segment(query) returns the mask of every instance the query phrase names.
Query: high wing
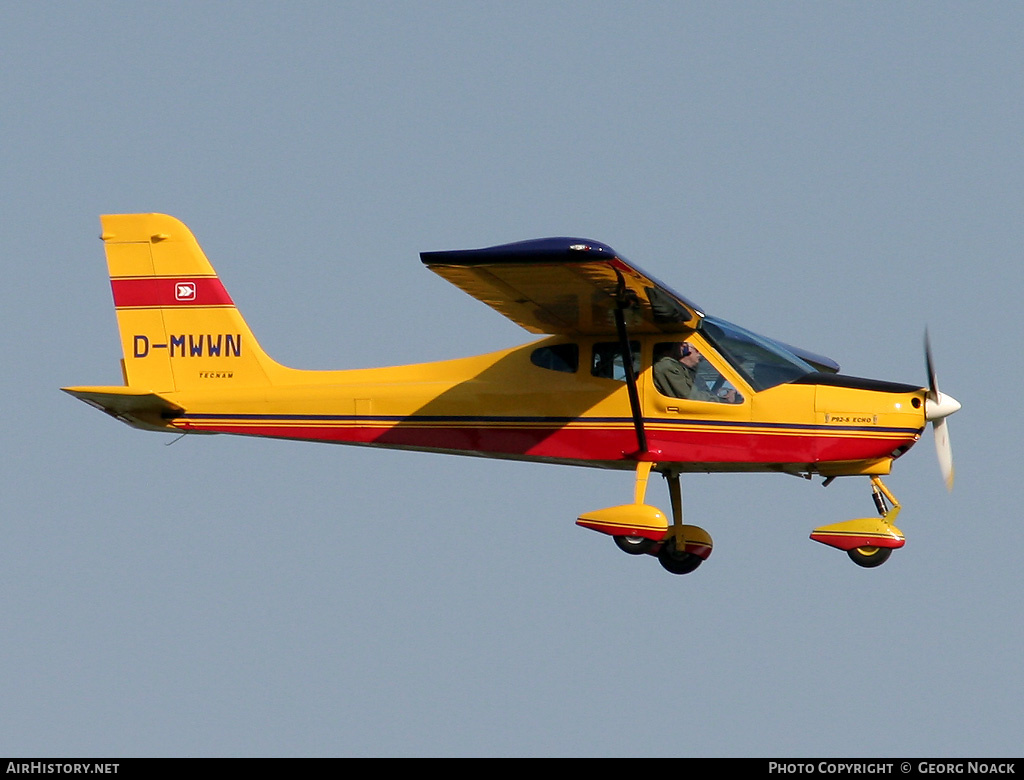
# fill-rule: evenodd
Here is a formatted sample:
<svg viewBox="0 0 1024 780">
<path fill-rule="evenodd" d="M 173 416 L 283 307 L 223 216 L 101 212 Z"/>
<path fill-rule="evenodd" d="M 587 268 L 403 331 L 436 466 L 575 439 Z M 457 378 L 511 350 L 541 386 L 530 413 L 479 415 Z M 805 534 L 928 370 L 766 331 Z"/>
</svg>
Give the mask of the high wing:
<svg viewBox="0 0 1024 780">
<path fill-rule="evenodd" d="M 579 336 L 618 336 L 616 318 L 620 309 L 629 334 L 683 333 L 699 329 L 706 314 L 702 309 L 602 243 L 583 238 L 559 237 L 523 241 L 481 249 L 421 252 L 421 260 L 428 268 L 530 332 L 540 334 Z M 831 358 L 789 345 L 774 342 L 820 371 L 834 374 L 840 370 L 839 364 Z"/>
<path fill-rule="evenodd" d="M 482 301 L 530 332 L 540 334 L 580 336 L 612 336 L 616 334 L 616 309 L 623 310 L 630 334 L 687 332 L 697 329 L 704 314 L 696 305 L 657 280 L 604 244 L 589 239 L 559 237 L 537 239 L 473 250 L 423 252 L 420 256 L 426 266 L 470 295 Z"/>
</svg>

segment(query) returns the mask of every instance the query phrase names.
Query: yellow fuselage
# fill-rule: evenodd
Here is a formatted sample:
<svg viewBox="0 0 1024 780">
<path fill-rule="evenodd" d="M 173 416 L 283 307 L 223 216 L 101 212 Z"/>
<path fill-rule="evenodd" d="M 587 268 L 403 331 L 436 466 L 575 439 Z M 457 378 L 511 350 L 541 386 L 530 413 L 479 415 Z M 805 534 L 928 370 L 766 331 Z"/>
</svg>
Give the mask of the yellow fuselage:
<svg viewBox="0 0 1024 780">
<path fill-rule="evenodd" d="M 275 366 L 268 386 L 233 389 L 224 372 L 202 367 L 206 386 L 160 395 L 185 411 L 164 417 L 162 424 L 175 430 L 229 433 L 400 448 L 616 468 L 634 468 L 638 459 L 699 471 L 772 471 L 815 472 L 828 475 L 888 473 L 892 458 L 914 444 L 923 426 L 923 390 L 896 392 L 812 384 L 784 384 L 756 393 L 704 342 L 701 351 L 743 396 L 741 404 L 713 403 L 666 397 L 655 389 L 651 377 L 653 337 L 641 338 L 641 369 L 637 381 L 649 451 L 639 453 L 625 382 L 593 376 L 584 364 L 574 374 L 537 366 L 530 358 L 539 348 L 571 341 L 557 336 L 492 354 L 441 362 L 385 368 L 339 371 L 297 371 Z M 595 339 L 574 341 L 586 356 Z M 186 363 L 190 357 L 171 358 Z"/>
</svg>

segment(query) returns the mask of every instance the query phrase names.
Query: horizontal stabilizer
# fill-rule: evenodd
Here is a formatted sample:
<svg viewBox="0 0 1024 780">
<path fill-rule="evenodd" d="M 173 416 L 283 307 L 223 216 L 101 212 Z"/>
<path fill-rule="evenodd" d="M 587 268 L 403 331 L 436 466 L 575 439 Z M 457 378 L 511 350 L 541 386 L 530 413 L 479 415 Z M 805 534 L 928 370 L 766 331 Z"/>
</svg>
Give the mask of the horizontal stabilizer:
<svg viewBox="0 0 1024 780">
<path fill-rule="evenodd" d="M 141 392 L 125 387 L 116 386 L 104 387 L 73 387 L 61 388 L 67 393 L 131 426 L 147 430 L 175 431 L 179 430 L 169 423 L 169 419 L 178 415 L 185 410 L 153 392 Z"/>
</svg>

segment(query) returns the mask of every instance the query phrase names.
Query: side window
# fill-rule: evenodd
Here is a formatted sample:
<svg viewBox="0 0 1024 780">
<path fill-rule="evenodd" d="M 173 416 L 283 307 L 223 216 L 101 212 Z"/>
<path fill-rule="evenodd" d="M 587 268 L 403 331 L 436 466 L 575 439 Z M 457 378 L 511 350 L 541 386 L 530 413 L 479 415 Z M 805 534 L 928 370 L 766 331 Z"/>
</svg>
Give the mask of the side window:
<svg viewBox="0 0 1024 780">
<path fill-rule="evenodd" d="M 594 344 L 591 364 L 591 372 L 593 376 L 622 381 L 626 381 L 625 365 L 618 342 L 605 342 Z M 630 341 L 630 349 L 632 353 L 634 375 L 638 376 L 640 372 L 640 342 Z"/>
<path fill-rule="evenodd" d="M 700 401 L 728 403 L 741 403 L 743 398 L 718 370 L 702 356 L 693 344 L 686 342 L 665 342 L 654 345 L 653 379 L 656 389 L 664 396 Z"/>
<path fill-rule="evenodd" d="M 531 355 L 531 362 L 535 365 L 546 369 L 568 373 L 574 373 L 578 370 L 579 362 L 579 348 L 577 344 L 560 344 L 539 348 L 533 351 Z"/>
</svg>

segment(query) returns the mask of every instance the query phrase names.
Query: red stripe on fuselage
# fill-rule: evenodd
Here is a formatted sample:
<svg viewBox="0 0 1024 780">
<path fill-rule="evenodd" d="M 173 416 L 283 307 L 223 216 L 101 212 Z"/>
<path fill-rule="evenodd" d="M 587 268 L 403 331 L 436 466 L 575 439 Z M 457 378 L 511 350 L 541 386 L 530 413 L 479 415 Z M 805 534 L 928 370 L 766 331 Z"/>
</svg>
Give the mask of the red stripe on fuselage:
<svg viewBox="0 0 1024 780">
<path fill-rule="evenodd" d="M 183 429 L 339 443 L 347 443 L 469 452 L 502 456 L 612 462 L 636 459 L 636 433 L 630 428 L 577 428 L 438 426 L 418 424 L 385 426 L 372 425 L 321 425 L 298 422 L 281 423 L 265 422 L 194 421 L 185 419 L 175 423 Z M 749 432 L 693 431 L 662 431 L 649 435 L 650 454 L 656 460 L 670 462 L 753 464 L 804 463 L 867 460 L 891 456 L 898 447 L 912 445 L 916 436 L 910 433 L 902 437 L 846 437 L 824 434 L 820 435 Z"/>
<path fill-rule="evenodd" d="M 115 308 L 161 308 L 181 306 L 232 306 L 233 302 L 218 278 L 202 277 L 146 277 L 142 278 L 119 278 L 111 279 Z"/>
</svg>

